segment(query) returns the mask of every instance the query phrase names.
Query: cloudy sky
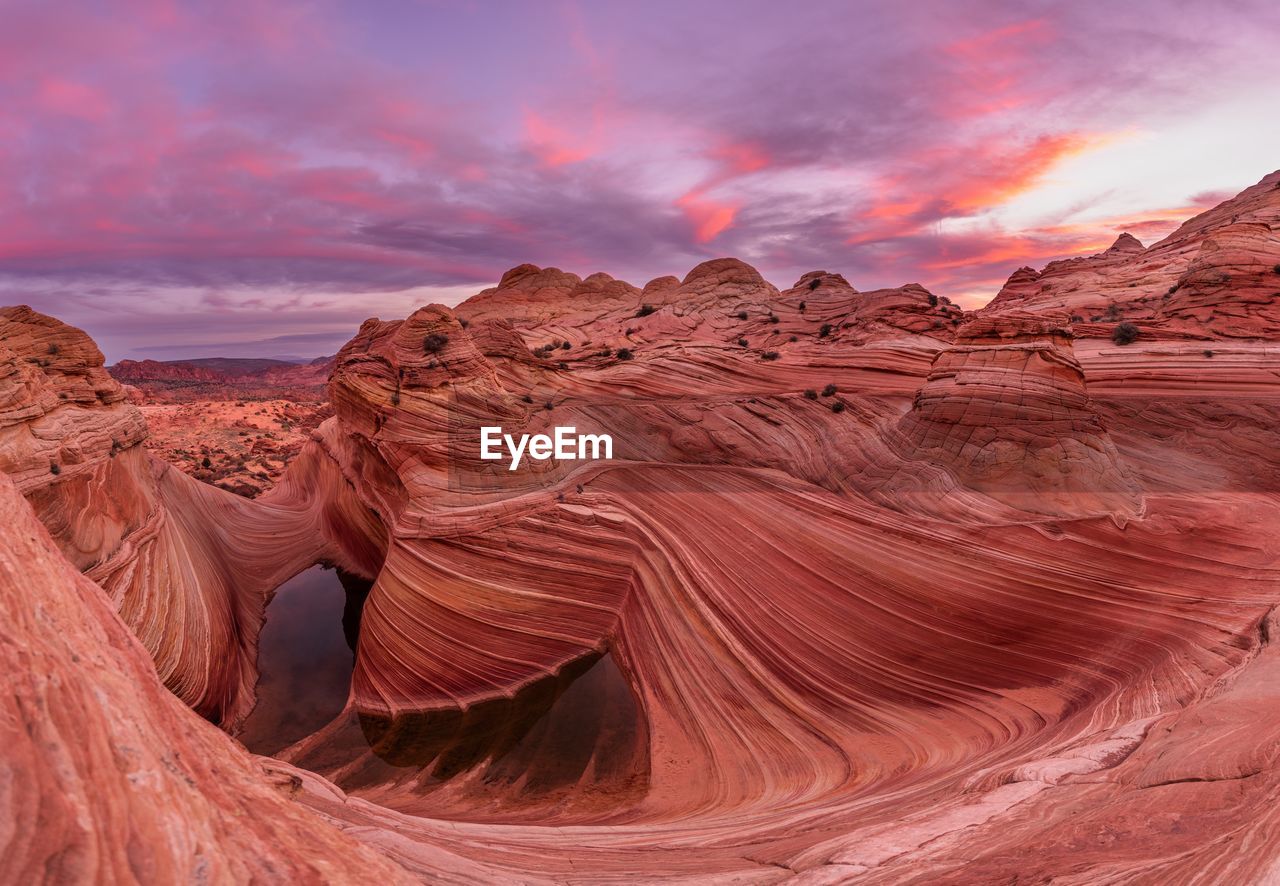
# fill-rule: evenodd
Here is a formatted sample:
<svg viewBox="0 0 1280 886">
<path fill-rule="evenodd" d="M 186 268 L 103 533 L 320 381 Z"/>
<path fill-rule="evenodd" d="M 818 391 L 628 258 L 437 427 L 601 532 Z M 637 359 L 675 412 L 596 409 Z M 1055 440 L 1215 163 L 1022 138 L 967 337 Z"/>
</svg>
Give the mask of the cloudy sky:
<svg viewBox="0 0 1280 886">
<path fill-rule="evenodd" d="M 783 287 L 809 269 L 838 270 L 862 290 L 916 281 L 973 307 L 986 301 L 1015 267 L 1104 248 L 1124 229 L 1150 243 L 1188 216 L 1280 168 L 1280 5 L 1273 2 L 887 2 L 739 0 L 500 2 L 496 0 L 222 1 L 138 0 L 0 0 L 0 303 L 28 303 L 90 331 L 109 357 L 331 354 L 365 316 L 399 317 L 427 301 L 455 303 L 524 261 L 586 273 L 602 270 L 637 284 L 723 254 L 742 257 Z"/>
</svg>

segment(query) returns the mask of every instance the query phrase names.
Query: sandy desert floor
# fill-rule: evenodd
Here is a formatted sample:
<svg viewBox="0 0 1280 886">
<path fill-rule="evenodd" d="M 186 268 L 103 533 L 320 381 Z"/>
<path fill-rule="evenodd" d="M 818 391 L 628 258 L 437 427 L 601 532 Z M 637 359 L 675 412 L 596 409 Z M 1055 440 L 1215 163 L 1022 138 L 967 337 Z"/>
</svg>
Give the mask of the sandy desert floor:
<svg viewBox="0 0 1280 886">
<path fill-rule="evenodd" d="M 272 399 L 268 400 L 222 400 L 140 405 L 150 431 L 147 445 L 154 453 L 198 479 L 247 497 L 254 497 L 272 486 L 312 432 L 333 411 L 327 403 Z"/>
</svg>

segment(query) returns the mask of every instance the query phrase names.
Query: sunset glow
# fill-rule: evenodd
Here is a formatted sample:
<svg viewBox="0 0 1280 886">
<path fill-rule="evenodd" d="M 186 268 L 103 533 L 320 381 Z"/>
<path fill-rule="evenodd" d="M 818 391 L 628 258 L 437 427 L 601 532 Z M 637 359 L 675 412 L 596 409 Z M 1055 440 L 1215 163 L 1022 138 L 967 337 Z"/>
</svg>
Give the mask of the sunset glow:
<svg viewBox="0 0 1280 886">
<path fill-rule="evenodd" d="M 0 285 L 5 303 L 24 302 L 88 329 L 111 358 L 232 354 L 312 356 L 333 351 L 367 315 L 402 314 L 425 301 L 457 302 L 523 261 L 612 274 L 638 284 L 720 255 L 740 256 L 782 287 L 815 267 L 838 271 L 860 290 L 918 281 L 971 307 L 986 302 L 1015 267 L 1102 249 L 1123 229 L 1151 243 L 1187 216 L 1272 172 L 1280 125 L 1274 110 L 1276 5 L 1259 2 L 1223 7 L 1126 4 L 1101 17 L 1053 3 L 933 5 L 809 3 L 793 9 L 770 3 L 626 4 L 231 2 L 213 5 L 147 0 L 62 6 L 19 0 L 6 4 L 0 46 Z"/>
</svg>

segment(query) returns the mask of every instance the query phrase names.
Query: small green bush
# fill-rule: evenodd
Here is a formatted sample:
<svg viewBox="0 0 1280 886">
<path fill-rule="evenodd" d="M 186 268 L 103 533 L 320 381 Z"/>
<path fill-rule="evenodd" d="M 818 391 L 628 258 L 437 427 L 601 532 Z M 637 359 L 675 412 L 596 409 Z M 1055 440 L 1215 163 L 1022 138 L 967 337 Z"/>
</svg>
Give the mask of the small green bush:
<svg viewBox="0 0 1280 886">
<path fill-rule="evenodd" d="M 617 359 L 626 361 L 633 359 L 633 354 L 631 350 L 627 348 L 619 348 L 616 353 Z"/>
<path fill-rule="evenodd" d="M 431 333 L 426 336 L 423 341 L 423 348 L 425 353 L 430 354 L 436 354 L 442 351 L 448 343 L 448 335 L 441 333 Z"/>
<path fill-rule="evenodd" d="M 821 394 L 825 397 L 833 396 L 838 390 L 836 385 L 832 383 L 828 383 L 822 390 Z"/>
<path fill-rule="evenodd" d="M 766 351 L 761 354 L 761 359 L 770 361 L 779 359 L 780 355 L 778 351 Z"/>
<path fill-rule="evenodd" d="M 840 401 L 836 401 L 831 404 L 831 410 L 835 413 L 842 413 L 845 409 L 845 404 Z"/>
<path fill-rule="evenodd" d="M 654 313 L 657 309 L 655 306 L 648 304 L 643 304 L 637 311 L 634 316 L 638 318 L 647 316 Z"/>
<path fill-rule="evenodd" d="M 737 318 L 742 321 L 748 320 L 748 315 L 746 311 L 741 311 L 737 313 Z"/>
<path fill-rule="evenodd" d="M 812 389 L 807 389 L 803 391 L 803 395 L 806 399 L 813 400 L 818 400 L 818 395 L 816 391 Z"/>
<path fill-rule="evenodd" d="M 745 337 L 741 337 L 737 339 L 737 344 L 743 347 L 748 347 L 748 341 Z"/>
<path fill-rule="evenodd" d="M 810 291 L 816 290 L 821 284 L 821 278 L 814 278 L 809 282 L 808 287 Z"/>
<path fill-rule="evenodd" d="M 831 324 L 827 323 L 821 325 L 819 332 L 819 337 L 824 338 L 828 336 L 831 332 L 833 328 Z"/>
</svg>

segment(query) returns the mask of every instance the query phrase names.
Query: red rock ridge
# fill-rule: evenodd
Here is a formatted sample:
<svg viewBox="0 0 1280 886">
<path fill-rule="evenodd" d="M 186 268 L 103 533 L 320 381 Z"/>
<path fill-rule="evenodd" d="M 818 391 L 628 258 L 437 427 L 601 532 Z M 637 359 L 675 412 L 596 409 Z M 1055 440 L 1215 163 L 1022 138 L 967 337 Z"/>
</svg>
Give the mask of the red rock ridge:
<svg viewBox="0 0 1280 886">
<path fill-rule="evenodd" d="M 1266 882 L 1280 859 L 1280 719 L 1274 718 L 1276 605 L 1280 602 L 1280 401 L 1265 272 L 1273 197 L 1256 187 L 1148 250 L 1123 237 L 1107 254 L 1018 275 L 1001 302 L 969 314 L 915 285 L 860 293 L 839 275 L 815 271 L 781 292 L 740 260 L 718 259 L 643 287 L 524 265 L 460 307 L 425 306 L 404 320 L 368 320 L 337 356 L 329 388 L 334 410 L 272 491 L 250 503 L 208 488 L 137 451 L 144 429 L 84 334 L 21 308 L 0 314 L 0 462 L 27 500 L 1 489 L 0 575 L 7 605 L 21 606 L 20 571 L 29 559 L 42 592 L 3 648 L 24 682 L 10 709 L 15 760 L 46 780 L 12 780 L 21 809 L 55 808 L 60 829 L 17 831 L 0 849 L 16 871 L 45 871 L 59 843 L 108 847 L 73 872 L 89 877 L 134 861 L 133 878 L 183 876 L 193 831 L 220 861 L 213 875 L 247 880 L 268 864 L 305 879 L 349 876 L 338 854 L 357 840 L 421 879 L 528 882 L 623 881 L 958 883 L 999 881 Z M 350 699 L 341 717 L 289 749 L 272 776 L 158 690 L 120 624 L 139 636 L 166 686 L 228 729 L 250 703 L 261 606 L 283 578 L 317 561 L 367 580 Z M 493 423 L 516 435 L 562 425 L 616 436 L 613 460 L 529 461 L 517 470 L 479 458 L 477 429 Z M 107 721 L 68 676 L 76 654 L 96 655 L 117 720 Z M 1143 334 L 1128 346 L 1111 340 L 1112 322 L 1071 321 L 1071 309 L 1097 303 L 1136 319 Z M 29 730 L 85 712 L 86 740 L 61 727 L 43 743 Z M 157 806 L 141 801 L 131 759 L 156 769 Z M 1203 341 L 1188 324 L 1208 309 L 1236 319 Z M 135 852 L 120 820 L 148 847 L 167 833 L 182 851 Z M 264 786 L 283 773 L 302 782 L 287 802 Z M 162 754 L 169 747 L 213 762 L 196 773 Z M 249 807 L 261 815 L 229 837 L 220 823 Z M 59 804 L 67 793 L 90 805 L 85 827 Z M 89 595 L 90 631 L 72 624 L 76 595 Z M 110 729 L 131 730 L 147 754 L 130 755 Z M 1154 284 L 1176 273 L 1179 290 L 1154 298 Z M 184 814 L 162 823 L 152 810 L 173 804 Z M 397 867 L 379 861 L 367 870 L 394 881 Z M 23 643 L 51 654 L 31 668 Z"/>
</svg>

